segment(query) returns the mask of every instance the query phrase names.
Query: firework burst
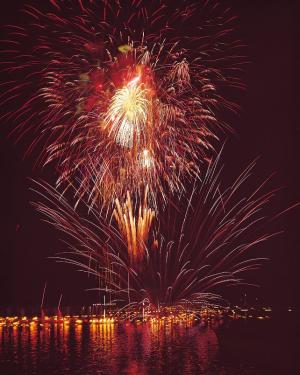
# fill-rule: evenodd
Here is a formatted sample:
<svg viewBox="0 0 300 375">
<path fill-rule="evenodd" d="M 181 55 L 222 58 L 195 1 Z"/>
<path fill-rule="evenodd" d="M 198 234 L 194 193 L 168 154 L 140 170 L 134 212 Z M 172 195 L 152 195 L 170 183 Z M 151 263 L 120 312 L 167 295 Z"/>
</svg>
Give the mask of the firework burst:
<svg viewBox="0 0 300 375">
<path fill-rule="evenodd" d="M 3 72 L 8 75 L 2 103 L 10 108 L 10 102 L 22 102 L 18 109 L 6 115 L 7 119 L 20 123 L 15 131 L 19 137 L 32 139 L 28 153 L 36 147 L 40 152 L 41 164 L 55 163 L 57 170 L 57 185 L 63 189 L 72 186 L 78 199 L 87 196 L 90 205 L 112 204 L 116 198 L 125 198 L 127 190 L 135 197 L 143 197 L 147 185 L 149 189 L 149 198 L 156 208 L 158 195 L 166 203 L 169 192 L 174 195 L 184 193 L 184 181 L 192 182 L 200 176 L 207 160 L 211 159 L 214 152 L 214 144 L 226 126 L 217 116 L 219 108 L 235 110 L 236 106 L 224 97 L 225 89 L 242 86 L 237 77 L 243 59 L 239 55 L 240 41 L 232 41 L 231 35 L 233 18 L 228 9 L 223 8 L 215 2 L 205 4 L 182 1 L 176 8 L 171 1 L 72 1 L 51 0 L 43 12 L 29 5 L 24 8 L 25 26 L 7 26 L 8 33 L 3 52 L 11 58 L 1 63 Z"/>
<path fill-rule="evenodd" d="M 222 132 L 230 128 L 219 118 L 220 110 L 236 110 L 237 106 L 230 100 L 231 88 L 243 88 L 238 78 L 244 58 L 238 53 L 242 43 L 232 40 L 231 33 L 234 20 L 229 11 L 214 1 L 199 2 L 183 1 L 176 8 L 171 0 L 67 1 L 51 0 L 43 12 L 28 5 L 23 9 L 28 21 L 26 27 L 7 26 L 8 34 L 3 52 L 12 58 L 1 63 L 2 71 L 9 76 L 5 84 L 2 104 L 9 107 L 18 100 L 20 107 L 4 117 L 19 124 L 13 131 L 19 138 L 30 137 L 29 153 L 36 147 L 40 152 L 39 161 L 42 165 L 53 164 L 56 169 L 56 188 L 44 183 L 37 183 L 37 192 L 41 199 L 35 205 L 48 221 L 68 237 L 67 248 L 57 259 L 74 265 L 99 279 L 102 292 L 110 295 L 120 306 L 130 309 L 146 303 L 154 308 L 180 306 L 187 303 L 194 306 L 216 300 L 219 286 L 246 283 L 246 273 L 258 267 L 264 258 L 249 257 L 248 253 L 255 246 L 276 234 L 264 233 L 262 224 L 266 221 L 260 210 L 271 200 L 274 191 L 263 193 L 264 183 L 246 197 L 242 197 L 240 189 L 248 179 L 255 163 L 251 164 L 228 189 L 221 189 L 218 145 Z M 71 187 L 75 198 L 70 205 L 64 197 L 64 191 Z M 78 214 L 78 202 L 87 207 L 88 220 Z"/>
<path fill-rule="evenodd" d="M 268 219 L 261 214 L 261 210 L 274 195 L 274 191 L 263 193 L 266 180 L 248 196 L 240 197 L 241 188 L 247 182 L 255 163 L 249 165 L 230 187 L 223 190 L 220 185 L 220 175 L 222 168 L 218 166 L 219 156 L 209 167 L 201 184 L 193 189 L 188 202 L 184 217 L 179 217 L 171 206 L 156 226 L 156 230 L 149 231 L 153 214 L 146 206 L 138 209 L 138 217 L 142 226 L 146 228 L 145 235 L 140 235 L 138 262 L 133 260 L 132 242 L 127 239 L 132 238 L 130 230 L 138 231 L 134 222 L 134 209 L 131 204 L 129 195 L 122 209 L 117 203 L 118 210 L 111 222 L 100 216 L 98 211 L 91 210 L 89 220 L 83 219 L 55 190 L 46 184 L 38 184 L 37 191 L 42 200 L 35 205 L 51 224 L 69 236 L 68 249 L 56 259 L 74 265 L 100 279 L 102 291 L 111 295 L 113 299 L 122 305 L 131 307 L 147 301 L 151 306 L 178 306 L 188 303 L 192 306 L 216 300 L 218 287 L 247 283 L 245 277 L 248 271 L 257 269 L 265 258 L 248 256 L 252 248 L 278 233 L 264 233 L 264 225 Z M 127 221 L 131 221 L 131 230 L 129 228 Z"/>
</svg>

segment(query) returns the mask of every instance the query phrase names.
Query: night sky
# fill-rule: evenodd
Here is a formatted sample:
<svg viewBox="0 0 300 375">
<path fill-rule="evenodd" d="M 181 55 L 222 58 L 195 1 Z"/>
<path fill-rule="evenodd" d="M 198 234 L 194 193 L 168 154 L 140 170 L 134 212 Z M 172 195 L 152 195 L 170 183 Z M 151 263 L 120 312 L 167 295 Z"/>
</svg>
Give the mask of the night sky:
<svg viewBox="0 0 300 375">
<path fill-rule="evenodd" d="M 226 167 L 224 183 L 229 182 L 255 157 L 260 156 L 255 174 L 251 180 L 254 185 L 273 172 L 276 172 L 270 187 L 280 187 L 284 188 L 273 201 L 273 211 L 279 211 L 300 200 L 299 185 L 299 165 L 297 159 L 299 147 L 299 124 L 295 78 L 296 73 L 295 48 L 297 42 L 294 28 L 296 21 L 293 15 L 297 13 L 290 1 L 232 0 L 227 2 L 239 18 L 235 35 L 246 43 L 245 53 L 249 62 L 245 67 L 243 78 L 247 86 L 246 92 L 239 92 L 236 96 L 236 101 L 243 107 L 237 116 L 228 116 L 227 120 L 237 132 L 227 140 L 223 157 Z M 52 169 L 41 171 L 33 169 L 34 160 L 30 157 L 23 159 L 24 149 L 21 143 L 15 144 L 13 139 L 7 138 L 10 124 L 1 124 L 1 223 L 1 233 L 0 306 L 30 306 L 39 304 L 45 280 L 48 284 L 45 304 L 49 306 L 56 305 L 62 291 L 64 305 L 76 305 L 96 301 L 96 295 L 84 289 L 96 285 L 84 275 L 67 265 L 57 263 L 48 257 L 63 249 L 63 245 L 59 239 L 61 235 L 42 221 L 29 202 L 35 199 L 33 193 L 29 191 L 30 182 L 29 178 L 43 178 L 53 180 Z M 296 303 L 296 289 L 299 279 L 300 250 L 299 245 L 299 209 L 292 211 L 270 226 L 270 230 L 284 229 L 285 233 L 259 247 L 259 255 L 271 257 L 264 267 L 250 277 L 262 286 L 258 289 L 247 290 L 251 302 L 257 296 L 261 302 L 278 306 L 287 306 Z M 10 0 L 5 7 L 1 9 L 1 24 L 10 23 L 18 24 L 20 17 L 17 11 L 26 1 Z M 235 301 L 239 299 L 244 289 L 240 288 L 233 290 L 224 290 L 224 295 Z"/>
</svg>

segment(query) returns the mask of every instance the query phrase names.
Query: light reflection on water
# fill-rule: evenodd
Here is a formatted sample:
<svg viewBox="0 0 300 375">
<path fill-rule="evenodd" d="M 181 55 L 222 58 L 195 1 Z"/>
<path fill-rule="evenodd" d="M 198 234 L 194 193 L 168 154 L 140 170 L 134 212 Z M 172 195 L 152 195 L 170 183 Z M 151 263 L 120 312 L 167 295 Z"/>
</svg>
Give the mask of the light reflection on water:
<svg viewBox="0 0 300 375">
<path fill-rule="evenodd" d="M 144 323 L 136 324 L 129 323 L 119 324 L 45 324 L 42 328 L 35 323 L 18 327 L 0 327 L 1 342 L 0 351 L 0 366 L 5 369 L 5 375 L 34 374 L 74 374 L 85 375 L 96 374 L 111 375 L 126 374 L 130 375 L 147 374 L 209 374 L 218 350 L 218 340 L 214 329 L 209 327 L 204 328 L 199 325 L 191 326 L 182 325 Z"/>
</svg>

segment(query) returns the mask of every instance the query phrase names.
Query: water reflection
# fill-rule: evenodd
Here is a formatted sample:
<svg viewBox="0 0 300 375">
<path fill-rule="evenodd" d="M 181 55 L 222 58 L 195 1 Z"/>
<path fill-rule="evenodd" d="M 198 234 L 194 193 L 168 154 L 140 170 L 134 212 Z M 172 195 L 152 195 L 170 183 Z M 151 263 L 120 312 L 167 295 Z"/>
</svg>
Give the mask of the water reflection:
<svg viewBox="0 0 300 375">
<path fill-rule="evenodd" d="M 92 324 L 84 323 L 75 324 L 67 322 L 41 325 L 32 322 L 21 326 L 0 327 L 1 344 L 0 349 L 0 369 L 5 368 L 5 374 L 73 374 L 83 375 L 96 374 L 106 374 L 113 375 L 126 374 L 130 375 L 157 374 L 209 374 L 214 364 L 218 350 L 218 340 L 214 328 L 197 325 L 157 323 Z"/>
</svg>

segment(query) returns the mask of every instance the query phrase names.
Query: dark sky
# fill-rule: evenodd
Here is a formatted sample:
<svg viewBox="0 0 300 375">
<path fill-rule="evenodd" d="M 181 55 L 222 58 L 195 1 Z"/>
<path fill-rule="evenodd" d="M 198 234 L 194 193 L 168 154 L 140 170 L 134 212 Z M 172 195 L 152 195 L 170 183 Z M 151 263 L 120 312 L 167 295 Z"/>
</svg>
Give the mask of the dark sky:
<svg viewBox="0 0 300 375">
<path fill-rule="evenodd" d="M 296 104 L 296 52 L 295 17 L 296 10 L 289 1 L 232 0 L 227 2 L 233 7 L 233 13 L 239 16 L 236 34 L 247 44 L 246 53 L 250 62 L 245 69 L 244 79 L 247 86 L 247 91 L 238 95 L 237 99 L 242 108 L 239 115 L 228 119 L 237 133 L 227 143 L 224 155 L 228 181 L 239 173 L 243 167 L 257 156 L 260 156 L 254 183 L 275 171 L 272 187 L 285 187 L 274 201 L 275 209 L 280 210 L 300 200 L 299 187 L 299 166 L 298 161 L 299 139 L 298 108 Z M 93 285 L 85 276 L 66 265 L 58 264 L 47 258 L 62 248 L 58 234 L 42 222 L 29 202 L 34 198 L 28 189 L 30 183 L 28 177 L 40 177 L 39 172 L 32 170 L 32 160 L 22 158 L 23 150 L 22 145 L 15 145 L 11 139 L 6 139 L 7 128 L 3 123 L 1 130 L 1 195 L 2 199 L 1 212 L 1 231 L 0 306 L 12 305 L 27 306 L 39 304 L 44 283 L 47 279 L 48 285 L 46 305 L 55 305 L 62 291 L 65 305 L 90 302 L 96 297 L 90 292 L 84 292 L 85 288 Z M 284 234 L 260 247 L 260 254 L 270 256 L 270 261 L 252 277 L 260 284 L 262 288 L 249 291 L 250 299 L 257 295 L 263 302 L 281 305 L 295 304 L 296 289 L 299 278 L 300 251 L 299 244 L 299 211 L 295 210 L 283 217 L 274 227 L 284 229 Z M 25 1 L 10 0 L 5 8 L 1 8 L 1 23 L 18 23 L 19 17 L 17 11 Z M 229 297 L 236 298 L 243 292 L 239 290 L 224 293 Z"/>
</svg>

